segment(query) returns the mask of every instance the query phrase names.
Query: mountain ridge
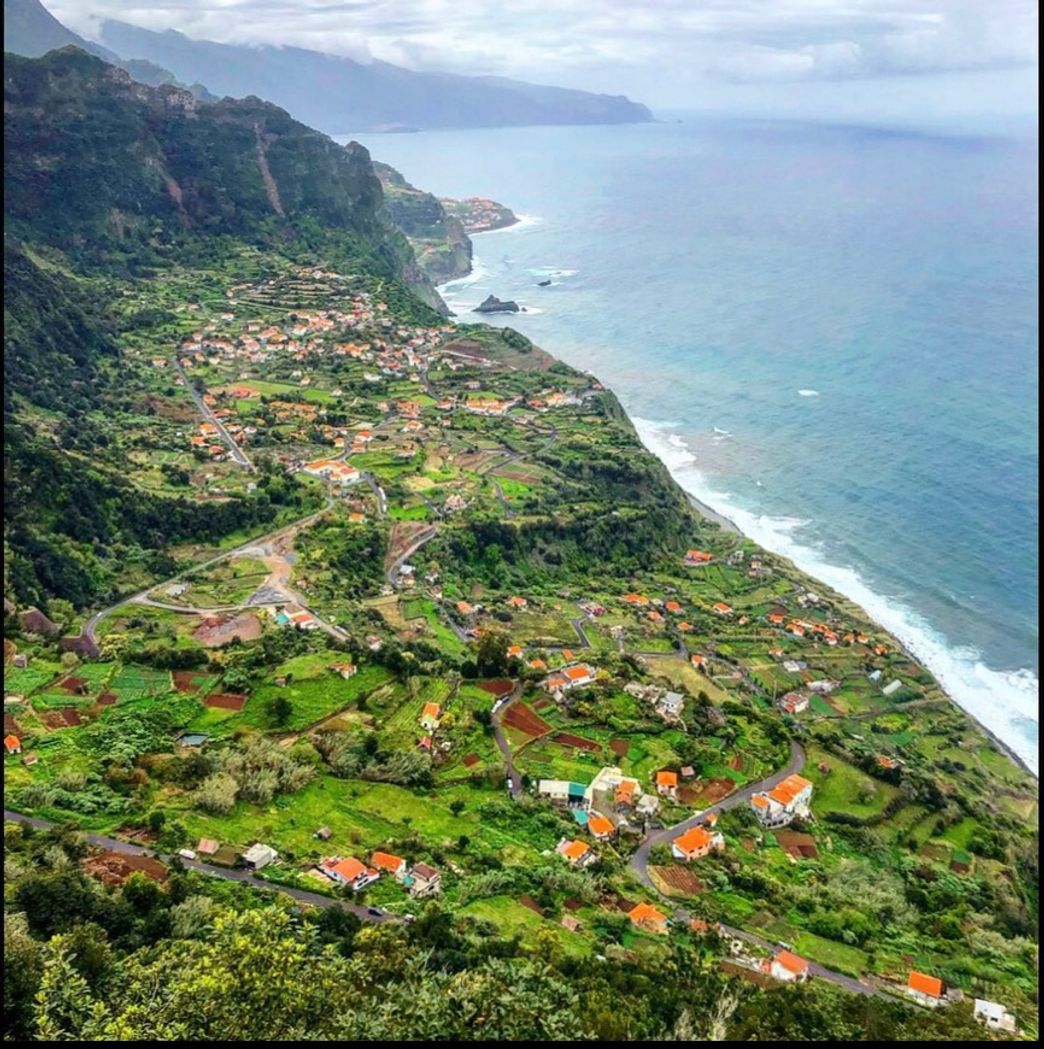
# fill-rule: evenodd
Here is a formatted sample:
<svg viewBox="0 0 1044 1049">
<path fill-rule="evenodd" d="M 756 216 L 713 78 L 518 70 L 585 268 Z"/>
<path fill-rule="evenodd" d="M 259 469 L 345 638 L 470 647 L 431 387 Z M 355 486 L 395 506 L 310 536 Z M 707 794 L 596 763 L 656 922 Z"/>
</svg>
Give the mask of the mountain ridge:
<svg viewBox="0 0 1044 1049">
<path fill-rule="evenodd" d="M 456 74 L 414 72 L 385 62 L 361 63 L 349 58 L 293 47 L 249 47 L 193 39 L 172 29 L 159 33 L 114 20 L 105 20 L 99 29 L 103 43 L 122 54 L 135 54 L 172 70 L 183 81 L 204 81 L 215 93 L 237 97 L 254 94 L 269 98 L 306 123 L 332 134 L 397 127 L 422 129 L 565 124 L 650 122 L 654 119 L 648 108 L 627 98 L 527 83 L 499 77 L 470 77 Z"/>
</svg>

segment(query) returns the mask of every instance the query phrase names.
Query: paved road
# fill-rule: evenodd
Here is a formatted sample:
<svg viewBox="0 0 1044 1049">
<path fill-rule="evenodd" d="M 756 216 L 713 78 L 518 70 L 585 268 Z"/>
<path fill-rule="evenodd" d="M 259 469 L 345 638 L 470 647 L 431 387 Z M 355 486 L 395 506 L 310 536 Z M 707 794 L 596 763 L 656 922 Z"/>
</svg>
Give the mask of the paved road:
<svg viewBox="0 0 1044 1049">
<path fill-rule="evenodd" d="M 333 497 L 328 497 L 326 504 L 319 510 L 289 524 L 282 525 L 274 531 L 254 538 L 240 545 L 187 568 L 173 577 L 153 583 L 145 589 L 122 599 L 114 604 L 95 613 L 86 621 L 79 636 L 86 639 L 97 650 L 96 630 L 99 623 L 115 610 L 131 603 L 147 603 L 148 594 L 160 587 L 177 582 L 187 573 L 200 571 L 261 544 L 273 541 L 281 535 L 290 530 L 310 525 L 334 505 Z"/>
<path fill-rule="evenodd" d="M 217 431 L 229 448 L 233 459 L 240 465 L 252 471 L 256 470 L 254 464 L 249 460 L 221 422 L 205 402 L 188 377 L 177 355 L 172 358 L 173 365 L 188 389 L 199 411 L 208 421 L 214 425 Z"/>
<path fill-rule="evenodd" d="M 384 491 L 372 473 L 365 471 L 361 473 L 361 480 L 369 486 L 374 493 L 378 500 L 379 512 L 381 516 L 387 515 L 387 499 Z"/>
<path fill-rule="evenodd" d="M 746 803 L 752 795 L 761 791 L 771 789 L 788 776 L 801 770 L 805 762 L 805 750 L 798 741 L 792 739 L 790 759 L 784 768 L 757 782 L 748 784 L 721 801 L 697 813 L 674 825 L 649 834 L 629 860 L 629 866 L 643 884 L 654 892 L 658 891 L 648 875 L 649 855 L 653 846 L 669 842 L 692 827 L 702 823 L 709 815 L 728 811 Z"/>
<path fill-rule="evenodd" d="M 335 899 L 324 895 L 260 880 L 249 871 L 229 869 L 197 860 L 188 860 L 177 857 L 184 866 L 224 880 L 250 884 L 257 889 L 283 893 L 302 903 L 321 908 L 339 907 L 352 913 L 364 921 L 376 923 L 400 921 L 396 916 L 385 913 L 379 915 L 371 914 L 367 907 L 344 900 Z M 173 862 L 174 858 L 135 844 L 105 836 L 87 833 L 85 837 L 90 845 L 127 855 L 150 856 L 169 864 Z M 27 824 L 39 829 L 50 829 L 55 824 L 5 809 L 4 820 Z"/>
<path fill-rule="evenodd" d="M 521 694 L 523 687 L 523 681 L 518 681 L 510 694 L 495 704 L 492 713 L 492 725 L 495 741 L 503 756 L 508 774 L 509 792 L 513 799 L 518 797 L 522 792 L 522 784 L 521 777 L 515 767 L 510 745 L 503 731 L 502 724 L 503 715 L 507 707 Z"/>
<path fill-rule="evenodd" d="M 579 640 L 582 647 L 591 648 L 590 642 L 583 625 L 583 617 L 578 617 L 570 620 L 570 623 L 576 632 Z"/>
<path fill-rule="evenodd" d="M 415 538 L 403 553 L 394 560 L 387 571 L 386 575 L 390 584 L 396 585 L 399 571 L 408 558 L 429 541 L 437 534 L 438 529 L 436 525 L 431 525 L 417 534 Z"/>
</svg>

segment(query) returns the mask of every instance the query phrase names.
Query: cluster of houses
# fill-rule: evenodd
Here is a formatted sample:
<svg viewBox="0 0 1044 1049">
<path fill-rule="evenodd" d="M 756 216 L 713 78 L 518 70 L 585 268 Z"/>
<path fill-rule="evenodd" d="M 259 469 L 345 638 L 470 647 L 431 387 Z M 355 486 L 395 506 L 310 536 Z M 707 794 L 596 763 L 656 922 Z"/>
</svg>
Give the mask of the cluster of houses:
<svg viewBox="0 0 1044 1049">
<path fill-rule="evenodd" d="M 873 644 L 867 634 L 854 630 L 849 630 L 841 634 L 840 629 L 818 620 L 811 620 L 793 616 L 783 606 L 775 606 L 766 613 L 766 621 L 771 625 L 782 629 L 791 636 L 797 638 L 817 638 L 832 647 L 843 641 L 847 644 L 858 644 L 872 647 L 873 652 L 877 655 L 886 655 L 889 647 L 881 643 Z M 818 601 L 817 595 L 804 594 L 799 598 L 799 602 L 810 603 L 811 599 Z"/>
<path fill-rule="evenodd" d="M 435 895 L 441 891 L 441 874 L 437 869 L 423 862 L 418 862 L 410 866 L 404 858 L 388 853 L 377 851 L 372 854 L 368 864 L 354 857 L 335 857 L 324 859 L 318 869 L 334 882 L 356 893 L 377 880 L 382 874 L 392 877 L 406 888 L 412 897 L 419 898 Z"/>
<path fill-rule="evenodd" d="M 527 399 L 526 405 L 537 412 L 543 413 L 551 409 L 580 405 L 584 399 L 582 394 L 571 391 L 550 391 Z"/>
<path fill-rule="evenodd" d="M 606 766 L 602 768 L 589 785 L 563 780 L 540 779 L 537 786 L 537 795 L 571 811 L 579 827 L 583 829 L 597 842 L 608 842 L 615 838 L 620 829 L 629 827 L 631 819 L 643 820 L 655 815 L 661 804 L 656 794 L 645 792 L 637 779 L 624 775 L 619 767 Z M 559 843 L 558 851 L 576 866 L 584 866 L 598 858 L 584 842 L 567 841 Z M 657 793 L 664 793 L 658 784 Z"/>
<path fill-rule="evenodd" d="M 336 459 L 319 459 L 308 463 L 302 468 L 304 472 L 342 486 L 356 483 L 362 479 L 361 472 L 344 461 Z"/>
</svg>

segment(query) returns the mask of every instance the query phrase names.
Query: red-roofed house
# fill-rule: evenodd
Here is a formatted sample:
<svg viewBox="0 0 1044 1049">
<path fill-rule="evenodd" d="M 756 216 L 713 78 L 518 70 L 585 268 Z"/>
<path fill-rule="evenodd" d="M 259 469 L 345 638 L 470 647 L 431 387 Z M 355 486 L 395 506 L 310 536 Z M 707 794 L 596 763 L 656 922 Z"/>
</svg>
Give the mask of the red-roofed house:
<svg viewBox="0 0 1044 1049">
<path fill-rule="evenodd" d="M 678 773 L 671 771 L 661 771 L 656 774 L 656 787 L 657 791 L 660 795 L 672 798 L 676 798 L 677 794 L 678 778 Z"/>
<path fill-rule="evenodd" d="M 642 930 L 664 935 L 667 931 L 667 917 L 654 906 L 647 903 L 641 903 L 628 912 L 628 916 L 635 925 Z"/>
<path fill-rule="evenodd" d="M 420 719 L 421 726 L 430 732 L 435 730 L 438 726 L 441 713 L 440 705 L 436 703 L 430 702 L 425 704 Z"/>
<path fill-rule="evenodd" d="M 672 841 L 672 852 L 675 858 L 687 862 L 704 857 L 714 850 L 724 849 L 724 839 L 719 832 L 711 832 L 701 826 L 694 826 Z"/>
<path fill-rule="evenodd" d="M 786 950 L 781 950 L 771 961 L 769 967 L 770 975 L 779 980 L 786 982 L 798 982 L 807 980 L 809 976 L 809 966 L 806 960 Z"/>
<path fill-rule="evenodd" d="M 563 840 L 556 846 L 556 851 L 567 859 L 573 866 L 582 867 L 594 862 L 597 858 L 595 854 L 586 843 L 576 840 Z"/>
<path fill-rule="evenodd" d="M 339 860 L 335 859 L 323 860 L 320 866 L 322 872 L 339 884 L 348 886 L 352 891 L 358 891 L 367 885 L 377 880 L 379 876 L 378 871 L 368 867 L 353 857 Z"/>
<path fill-rule="evenodd" d="M 779 827 L 788 824 L 796 817 L 805 817 L 809 815 L 813 784 L 799 775 L 793 774 L 784 779 L 775 787 L 768 791 L 755 794 L 751 799 L 751 806 L 759 821 L 766 827 Z"/>
<path fill-rule="evenodd" d="M 943 983 L 940 979 L 911 970 L 908 978 L 907 993 L 922 1004 L 933 1008 L 945 1001 Z"/>
<path fill-rule="evenodd" d="M 4 740 L 5 749 L 8 754 L 18 754 L 22 751 L 21 741 L 18 736 L 11 734 L 7 735 Z"/>
<path fill-rule="evenodd" d="M 695 549 L 689 549 L 685 557 L 685 563 L 689 565 L 694 565 L 705 564 L 711 561 L 713 557 L 711 553 Z"/>
<path fill-rule="evenodd" d="M 605 816 L 595 811 L 591 811 L 588 818 L 587 827 L 592 836 L 599 840 L 609 840 L 616 834 L 616 826 Z"/>
<path fill-rule="evenodd" d="M 406 860 L 400 857 L 376 850 L 371 857 L 371 863 L 374 869 L 388 873 L 397 879 L 401 879 L 407 872 L 407 865 Z"/>
</svg>

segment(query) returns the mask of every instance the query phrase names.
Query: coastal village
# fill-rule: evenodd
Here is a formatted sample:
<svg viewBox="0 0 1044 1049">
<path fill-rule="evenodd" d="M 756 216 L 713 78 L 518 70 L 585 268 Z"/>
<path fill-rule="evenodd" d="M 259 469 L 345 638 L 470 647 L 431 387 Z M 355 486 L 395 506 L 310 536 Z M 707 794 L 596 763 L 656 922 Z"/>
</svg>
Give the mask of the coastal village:
<svg viewBox="0 0 1044 1049">
<path fill-rule="evenodd" d="M 917 949 L 912 925 L 878 932 L 857 914 L 861 890 L 979 883 L 1008 892 L 1012 865 L 985 845 L 995 820 L 1027 819 L 1037 811 L 1031 784 L 947 699 L 929 672 L 853 606 L 739 535 L 697 518 L 677 537 L 647 511 L 664 486 L 611 397 L 594 377 L 562 366 L 515 332 L 400 318 L 375 283 L 317 268 L 290 267 L 257 280 L 161 289 L 174 317 L 170 354 L 156 355 L 154 339 L 128 340 L 127 358 L 154 411 L 128 422 L 117 438 L 134 448 L 135 482 L 220 502 L 254 491 L 262 474 L 279 476 L 301 495 L 267 530 L 222 548 L 199 544 L 176 552 L 178 571 L 94 616 L 58 624 L 36 609 L 8 609 L 21 634 L 5 644 L 5 782 L 9 808 L 52 821 L 74 810 L 75 782 L 98 794 L 91 830 L 133 842 L 152 857 L 97 845 L 83 864 L 111 884 L 139 873 L 161 885 L 175 860 L 216 872 L 247 871 L 263 883 L 351 902 L 367 918 L 413 920 L 431 900 L 528 940 L 545 931 L 563 952 L 655 953 L 663 937 L 717 945 L 722 970 L 757 985 L 821 981 L 934 1009 L 972 1001 L 975 1018 L 991 1033 L 1025 1030 L 1027 994 L 994 1002 L 1001 981 L 958 965 L 944 935 Z M 145 712 L 160 725 L 166 762 L 210 771 L 177 781 L 135 754 L 142 775 L 126 793 L 83 769 L 130 716 Z M 644 528 L 657 551 L 645 561 L 627 543 Z M 600 565 L 590 535 L 615 552 L 612 569 Z M 813 904 L 812 884 L 836 902 L 833 915 Z M 165 832 L 150 829 L 146 815 L 171 812 Z M 152 659 L 159 652 L 199 654 L 196 662 Z M 257 645 L 275 654 L 269 665 L 249 661 Z M 873 840 L 871 863 L 852 842 Z M 568 551 L 556 561 L 550 535 Z"/>
</svg>

